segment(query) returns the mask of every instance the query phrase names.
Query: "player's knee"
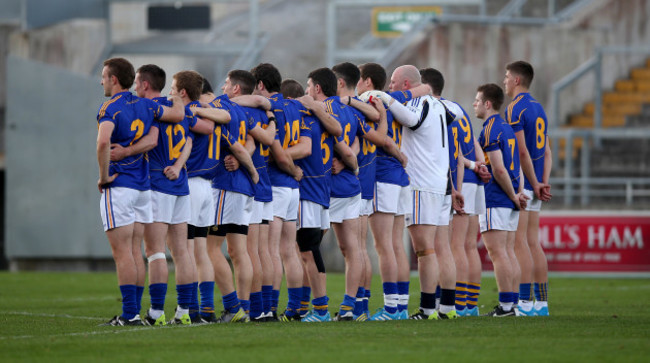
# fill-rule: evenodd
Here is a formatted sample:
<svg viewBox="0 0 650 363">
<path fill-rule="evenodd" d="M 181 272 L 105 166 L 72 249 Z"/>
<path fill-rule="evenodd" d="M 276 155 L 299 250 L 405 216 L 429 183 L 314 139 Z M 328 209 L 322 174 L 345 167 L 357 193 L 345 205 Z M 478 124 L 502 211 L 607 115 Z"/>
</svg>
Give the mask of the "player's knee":
<svg viewBox="0 0 650 363">
<path fill-rule="evenodd" d="M 157 252 L 150 255 L 147 258 L 148 263 L 151 263 L 157 260 L 162 260 L 166 261 L 166 257 L 165 253 L 161 252 Z"/>
<path fill-rule="evenodd" d="M 418 259 L 422 257 L 424 257 L 435 254 L 435 249 L 422 249 L 424 250 L 420 250 L 416 251 L 416 255 Z"/>
<path fill-rule="evenodd" d="M 194 238 L 207 238 L 209 227 L 195 227 L 194 230 Z"/>
<path fill-rule="evenodd" d="M 312 248 L 312 252 L 314 259 L 315 264 L 319 273 L 326 273 L 325 268 L 324 262 L 320 250 L 319 246 L 315 246 Z"/>
<path fill-rule="evenodd" d="M 320 246 L 321 234 L 319 228 L 303 228 L 298 230 L 296 234 L 296 238 L 299 248 L 300 252 L 306 252 L 311 251 L 312 246 Z"/>
</svg>

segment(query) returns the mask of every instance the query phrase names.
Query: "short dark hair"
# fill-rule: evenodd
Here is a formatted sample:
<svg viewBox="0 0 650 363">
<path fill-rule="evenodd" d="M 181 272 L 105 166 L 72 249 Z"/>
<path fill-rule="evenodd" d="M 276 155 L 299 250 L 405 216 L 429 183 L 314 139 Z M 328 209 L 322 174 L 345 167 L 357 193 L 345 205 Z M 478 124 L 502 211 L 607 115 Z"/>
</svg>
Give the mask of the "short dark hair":
<svg viewBox="0 0 650 363">
<path fill-rule="evenodd" d="M 154 91 L 162 91 L 165 85 L 166 81 L 166 74 L 164 70 L 158 66 L 153 64 L 147 64 L 138 68 L 137 72 L 140 76 L 141 80 L 147 81 Z"/>
<path fill-rule="evenodd" d="M 255 88 L 257 82 L 255 77 L 249 71 L 243 70 L 232 70 L 228 72 L 228 77 L 230 80 L 231 84 L 240 86 L 241 92 L 242 94 L 247 95 L 252 94 Z"/>
<path fill-rule="evenodd" d="M 281 93 L 284 98 L 290 98 L 295 99 L 301 97 L 305 95 L 304 89 L 300 83 L 295 80 L 291 79 L 284 79 L 281 84 Z"/>
<path fill-rule="evenodd" d="M 335 74 L 331 69 L 327 68 L 320 68 L 311 72 L 308 76 L 312 81 L 313 85 L 319 85 L 323 93 L 326 97 L 331 97 L 336 95 L 337 87 L 337 78 Z"/>
<path fill-rule="evenodd" d="M 359 66 L 360 72 L 360 78 L 364 80 L 370 78 L 374 89 L 379 90 L 383 90 L 386 84 L 387 76 L 385 69 L 380 65 L 376 63 L 366 63 Z"/>
<path fill-rule="evenodd" d="M 429 85 L 432 89 L 433 94 L 437 96 L 441 95 L 444 88 L 444 78 L 441 72 L 436 69 L 432 68 L 424 68 L 419 71 L 421 76 L 422 82 Z"/>
<path fill-rule="evenodd" d="M 337 78 L 341 78 L 345 82 L 347 89 L 354 89 L 359 81 L 361 73 L 357 66 L 349 62 L 343 62 L 332 67 L 332 70 L 335 74 Z"/>
<path fill-rule="evenodd" d="M 133 84 L 135 77 L 135 73 L 133 65 L 127 60 L 123 58 L 111 58 L 103 61 L 103 66 L 108 67 L 108 75 L 116 77 L 120 85 L 125 89 L 129 89 Z"/>
<path fill-rule="evenodd" d="M 280 92 L 280 87 L 282 79 L 281 75 L 278 69 L 273 65 L 269 63 L 260 63 L 259 65 L 251 69 L 250 73 L 255 77 L 256 83 L 262 82 L 267 91 L 272 92 Z"/>
<path fill-rule="evenodd" d="M 527 62 L 523 61 L 516 61 L 511 63 L 506 66 L 506 70 L 510 71 L 510 72 L 515 74 L 521 78 L 521 82 L 523 87 L 529 88 L 532 81 L 534 77 L 534 71 L 532 65 Z"/>
<path fill-rule="evenodd" d="M 190 70 L 177 72 L 173 77 L 176 81 L 176 87 L 178 91 L 185 89 L 187 95 L 190 100 L 195 101 L 199 99 L 203 85 L 203 76 L 197 72 Z"/>
<path fill-rule="evenodd" d="M 504 95 L 503 91 L 499 85 L 492 83 L 487 84 L 483 84 L 477 88 L 477 92 L 482 93 L 483 101 L 490 101 L 494 110 L 499 111 L 504 101 Z"/>
<path fill-rule="evenodd" d="M 203 81 L 202 94 L 213 93 L 213 89 L 209 81 L 204 77 L 203 76 Z"/>
</svg>

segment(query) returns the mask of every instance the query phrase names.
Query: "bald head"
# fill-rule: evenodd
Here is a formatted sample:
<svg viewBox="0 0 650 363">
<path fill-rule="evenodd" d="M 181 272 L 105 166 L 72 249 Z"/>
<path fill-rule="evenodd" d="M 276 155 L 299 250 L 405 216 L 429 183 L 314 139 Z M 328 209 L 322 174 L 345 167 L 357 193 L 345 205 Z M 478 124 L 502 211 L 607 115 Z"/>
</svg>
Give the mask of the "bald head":
<svg viewBox="0 0 650 363">
<path fill-rule="evenodd" d="M 411 65 L 404 65 L 395 69 L 391 77 L 391 82 L 389 87 L 391 92 L 398 91 L 405 91 L 417 86 L 421 85 L 421 78 L 419 70 L 415 66 Z"/>
</svg>

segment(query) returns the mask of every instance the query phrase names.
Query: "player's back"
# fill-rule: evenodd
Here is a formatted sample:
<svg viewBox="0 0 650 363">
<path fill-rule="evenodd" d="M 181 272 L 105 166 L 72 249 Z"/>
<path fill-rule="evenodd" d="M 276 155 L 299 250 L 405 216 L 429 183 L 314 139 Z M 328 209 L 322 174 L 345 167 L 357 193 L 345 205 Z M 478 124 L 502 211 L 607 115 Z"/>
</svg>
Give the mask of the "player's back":
<svg viewBox="0 0 650 363">
<path fill-rule="evenodd" d="M 272 192 L 270 179 L 267 166 L 269 158 L 270 147 L 256 141 L 256 148 L 252 156 L 252 160 L 259 176 L 259 181 L 255 186 L 255 200 L 261 202 L 268 202 L 272 201 Z M 251 129 L 255 127 L 259 127 L 265 129 L 268 127 L 268 118 L 263 110 L 256 108 L 242 107 L 251 121 L 250 125 Z"/>
<path fill-rule="evenodd" d="M 419 110 L 421 122 L 412 127 L 403 127 L 403 135 L 402 152 L 407 156 L 409 161 L 406 168 L 413 189 L 442 194 L 446 193 L 447 175 L 449 167 L 449 146 L 445 110 L 441 102 L 429 96 L 424 96 L 410 100 L 406 107 Z"/>
<path fill-rule="evenodd" d="M 219 161 L 214 151 L 218 144 L 219 141 L 215 134 L 215 125 L 213 125 L 213 131 L 210 135 L 206 135 L 192 132 L 190 131 L 193 141 L 192 151 L 186 164 L 188 173 L 188 177 L 201 177 L 208 180 L 212 180 L 214 178 Z M 198 101 L 192 101 L 186 108 L 186 116 L 187 116 L 192 107 L 201 107 Z M 221 127 L 217 125 L 216 127 Z"/>
<path fill-rule="evenodd" d="M 150 100 L 138 98 L 129 92 L 122 92 L 115 95 L 109 100 L 103 103 L 98 112 L 97 119 L 99 123 L 108 121 L 114 123 L 114 128 L 111 138 L 111 142 L 126 147 L 135 143 L 143 136 L 147 134 L 155 119 L 162 114 L 162 108 Z M 136 154 L 110 164 L 109 171 L 111 175 L 117 172 L 118 176 L 108 187 L 126 187 L 138 190 L 148 190 L 150 187 L 148 166 L 143 154 Z"/>
<path fill-rule="evenodd" d="M 339 121 L 343 131 L 342 135 L 337 138 L 337 142 L 344 142 L 347 146 L 351 146 L 354 140 L 357 130 L 359 120 L 357 119 L 356 115 L 351 112 L 350 107 L 342 104 L 338 96 L 334 96 L 325 100 L 326 111 Z M 358 179 L 354 172 L 348 168 L 344 168 L 340 173 L 331 175 L 331 196 L 337 198 L 346 198 L 354 196 L 361 192 L 360 184 Z"/>
<path fill-rule="evenodd" d="M 377 148 L 376 171 L 376 180 L 379 182 L 388 183 L 403 186 L 409 185 L 409 179 L 405 169 L 395 157 L 391 156 L 382 148 Z M 401 148 L 402 138 L 402 125 L 394 119 L 392 112 L 387 110 L 387 121 L 388 127 L 387 132 L 387 136 L 391 138 L 397 146 Z M 404 104 L 412 99 L 410 91 L 391 92 L 390 95 L 397 101 Z"/>
<path fill-rule="evenodd" d="M 303 177 L 300 183 L 300 199 L 310 201 L 321 205 L 327 208 L 329 207 L 330 187 L 330 178 L 325 172 L 325 165 L 323 155 L 323 147 L 321 143 L 323 132 L 319 121 L 310 111 L 302 110 L 303 116 L 301 130 L 301 137 L 307 136 L 311 138 L 311 154 L 303 159 L 296 160 L 296 164 L 303 170 Z"/>
<path fill-rule="evenodd" d="M 512 183 L 515 193 L 519 187 L 520 166 L 518 146 L 513 129 L 499 114 L 490 117 L 485 121 L 483 130 L 479 138 L 479 142 L 485 152 L 486 164 L 488 169 L 492 175 L 494 175 L 493 167 L 490 161 L 488 152 L 497 151 L 501 153 L 504 166 Z M 486 204 L 487 207 L 499 207 L 514 208 L 515 206 L 493 176 L 490 180 L 485 186 Z"/>
<path fill-rule="evenodd" d="M 299 111 L 302 106 L 298 107 L 295 103 L 286 101 L 281 94 L 277 93 L 268 98 L 271 103 L 271 110 L 274 114 L 276 118 L 276 138 L 282 146 L 285 149 L 298 143 L 300 135 L 300 120 L 301 116 Z M 294 189 L 299 187 L 299 183 L 289 174 L 280 169 L 274 162 L 269 162 L 268 168 L 271 184 L 277 187 L 286 187 Z"/>
<path fill-rule="evenodd" d="M 348 107 L 356 117 L 358 122 L 357 131 L 357 135 L 359 139 L 360 149 L 357 158 L 359 169 L 358 179 L 360 183 L 362 195 L 362 199 L 373 199 L 374 195 L 377 168 L 376 164 L 377 146 L 363 137 L 370 129 L 376 130 L 378 126 L 377 123 L 367 120 L 364 114 L 359 110 L 353 107 Z"/>
</svg>

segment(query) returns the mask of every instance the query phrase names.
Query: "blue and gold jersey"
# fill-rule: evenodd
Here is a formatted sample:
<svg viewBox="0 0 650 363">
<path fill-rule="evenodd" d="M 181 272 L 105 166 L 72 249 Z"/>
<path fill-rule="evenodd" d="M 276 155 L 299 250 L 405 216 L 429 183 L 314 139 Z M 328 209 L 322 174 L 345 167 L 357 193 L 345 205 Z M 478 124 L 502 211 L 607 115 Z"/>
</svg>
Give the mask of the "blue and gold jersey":
<svg viewBox="0 0 650 363">
<path fill-rule="evenodd" d="M 451 177 L 448 182 L 448 187 L 447 194 L 451 194 L 451 185 L 453 184 L 454 189 L 458 190 L 457 179 L 458 167 L 458 163 L 459 153 L 461 149 L 459 144 L 458 137 L 460 125 L 458 119 L 454 119 L 454 121 L 447 127 L 449 144 L 449 165 L 450 169 Z"/>
<path fill-rule="evenodd" d="M 376 179 L 376 164 L 377 146 L 363 137 L 366 134 L 372 129 L 377 129 L 378 125 L 377 123 L 367 121 L 365 115 L 360 111 L 353 107 L 349 107 L 358 120 L 357 133 L 358 138 L 359 136 L 360 148 L 357 158 L 359 169 L 358 179 L 359 179 L 361 187 L 362 199 L 373 199 Z"/>
<path fill-rule="evenodd" d="M 505 116 L 507 121 L 515 132 L 523 130 L 526 146 L 533 164 L 536 178 L 540 183 L 543 177 L 548 123 L 546 115 L 540 103 L 535 100 L 529 93 L 519 93 L 508 106 L 505 112 Z M 525 180 L 524 189 L 533 190 L 532 186 L 525 176 Z"/>
<path fill-rule="evenodd" d="M 471 124 L 471 120 L 465 110 L 456 102 L 452 102 L 462 110 L 463 114 L 461 118 L 457 120 L 457 133 L 458 143 L 465 159 L 476 161 L 476 153 L 474 140 L 474 136 Z M 472 183 L 482 185 L 483 183 L 474 171 L 466 168 L 464 171 L 464 175 L 463 182 Z"/>
<path fill-rule="evenodd" d="M 271 103 L 271 110 L 274 114 L 276 118 L 276 138 L 282 146 L 285 149 L 298 143 L 300 135 L 300 125 L 301 115 L 299 110 L 303 109 L 302 105 L 298 106 L 294 103 L 284 99 L 282 95 L 278 93 L 271 96 L 269 99 Z M 269 162 L 269 174 L 272 186 L 280 187 L 299 188 L 299 183 L 291 176 L 283 171 L 273 162 Z"/>
<path fill-rule="evenodd" d="M 221 140 L 220 147 L 215 150 L 218 154 L 219 163 L 215 177 L 212 183 L 212 188 L 240 193 L 249 196 L 255 196 L 254 184 L 249 174 L 243 166 L 234 171 L 228 171 L 225 167 L 224 158 L 231 154 L 230 147 L 238 141 L 241 145 L 245 144 L 250 122 L 243 109 L 239 106 L 231 102 L 225 94 L 216 98 L 211 104 L 214 107 L 224 109 L 230 113 L 231 119 L 229 123 L 215 129 L 220 135 L 214 135 Z"/>
<path fill-rule="evenodd" d="M 259 181 L 255 186 L 255 200 L 259 202 L 272 202 L 272 193 L 271 184 L 268 172 L 267 164 L 269 159 L 270 147 L 257 142 L 256 143 L 256 149 L 252 155 L 252 159 L 259 176 Z M 269 122 L 265 111 L 256 108 L 242 107 L 251 122 L 250 125 L 250 129 L 257 127 L 264 129 L 268 127 Z"/>
<path fill-rule="evenodd" d="M 188 172 L 188 177 L 201 177 L 210 181 L 215 177 L 217 168 L 219 161 L 214 152 L 208 152 L 219 146 L 219 141 L 215 136 L 214 128 L 219 126 L 213 124 L 213 132 L 209 135 L 195 133 L 190 130 L 190 136 L 193 140 L 193 145 L 191 154 L 186 164 Z M 201 107 L 199 101 L 193 101 L 186 106 L 186 117 L 192 117 L 191 109 L 195 107 Z M 197 124 L 195 116 L 193 125 Z"/>
<path fill-rule="evenodd" d="M 147 152 L 149 160 L 149 167 L 151 186 L 152 190 L 167 194 L 180 196 L 189 194 L 189 188 L 187 182 L 187 171 L 185 167 L 181 168 L 181 172 L 176 180 L 169 180 L 164 174 L 164 169 L 169 166 L 172 166 L 180 156 L 189 136 L 189 132 L 190 122 L 196 122 L 196 118 L 193 118 L 190 110 L 186 107 L 185 117 L 180 123 L 174 124 L 170 124 L 155 121 L 152 126 L 159 128 L 158 144 L 153 149 Z M 153 101 L 166 106 L 170 106 L 173 104 L 164 97 L 156 97 Z"/>
<path fill-rule="evenodd" d="M 296 160 L 296 164 L 303 170 L 303 177 L 300 183 L 300 200 L 307 200 L 320 205 L 325 208 L 329 208 L 330 191 L 330 177 L 326 174 L 325 165 L 325 156 L 326 150 L 329 146 L 323 146 L 322 139 L 328 133 L 323 133 L 319 120 L 308 110 L 302 110 L 303 117 L 300 132 L 302 137 L 310 137 L 312 141 L 311 145 L 311 155 L 299 160 Z M 330 150 L 326 152 L 330 155 Z"/>
<path fill-rule="evenodd" d="M 485 186 L 485 195 L 486 207 L 490 208 L 495 207 L 515 208 L 515 204 L 511 201 L 495 179 L 491 164 L 487 152 L 499 150 L 502 156 L 504 165 L 510 177 L 515 192 L 517 192 L 519 187 L 520 165 L 518 147 L 514 132 L 510 126 L 499 114 L 490 117 L 484 122 L 482 131 L 478 140 L 485 153 L 486 164 L 492 176 L 490 180 Z"/>
<path fill-rule="evenodd" d="M 382 148 L 378 148 L 377 152 L 376 173 L 376 181 L 404 186 L 409 185 L 409 181 L 408 176 L 404 168 L 397 159 L 387 154 Z M 388 125 L 387 136 L 391 137 L 398 146 L 401 146 L 402 125 L 395 120 L 391 112 L 387 109 L 387 121 Z M 404 104 L 412 99 L 411 91 L 398 91 L 389 93 L 396 101 Z"/>
<path fill-rule="evenodd" d="M 344 142 L 346 145 L 351 146 L 357 133 L 357 129 L 360 121 L 354 112 L 352 112 L 351 107 L 341 104 L 339 96 L 333 96 L 325 100 L 326 111 L 336 119 L 341 125 L 343 132 L 341 136 L 337 137 L 336 142 Z M 354 196 L 361 193 L 359 180 L 349 168 L 345 168 L 338 174 L 331 176 L 331 197 L 340 198 L 346 198 Z"/>
<path fill-rule="evenodd" d="M 125 147 L 134 144 L 143 136 L 147 134 L 155 119 L 162 117 L 163 110 L 161 106 L 146 98 L 139 98 L 128 92 L 120 92 L 102 104 L 98 111 L 97 118 L 98 125 L 104 122 L 112 122 L 114 126 L 110 141 Z M 109 175 L 119 174 L 116 179 L 107 187 L 124 187 L 143 191 L 150 189 L 148 164 L 145 159 L 144 153 L 127 157 L 120 161 L 109 163 Z"/>
</svg>

